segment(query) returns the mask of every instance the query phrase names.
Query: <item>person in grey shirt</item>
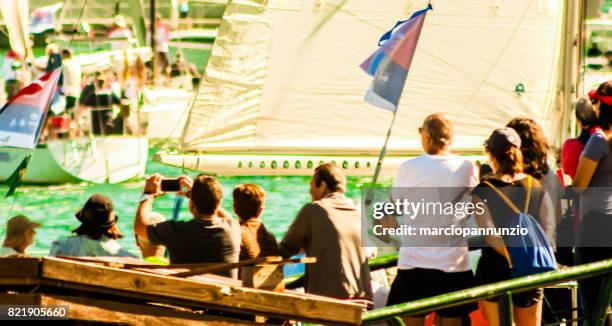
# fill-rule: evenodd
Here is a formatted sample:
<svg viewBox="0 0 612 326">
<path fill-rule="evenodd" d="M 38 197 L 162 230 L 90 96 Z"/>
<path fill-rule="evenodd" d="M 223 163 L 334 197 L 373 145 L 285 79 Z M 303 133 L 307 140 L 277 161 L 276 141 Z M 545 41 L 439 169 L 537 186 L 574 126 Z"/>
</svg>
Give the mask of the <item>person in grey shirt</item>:
<svg viewBox="0 0 612 326">
<path fill-rule="evenodd" d="M 290 257 L 304 250 L 307 256 L 316 257 L 316 263 L 306 264 L 305 283 L 305 289 L 307 293 L 352 300 L 364 299 L 370 301 L 372 297 L 371 279 L 366 252 L 361 246 L 361 218 L 360 207 L 351 200 L 345 197 L 346 180 L 340 169 L 331 163 L 321 164 L 316 168 L 310 183 L 310 194 L 312 198 L 312 203 L 304 205 L 291 225 L 280 244 L 280 250 L 283 257 Z"/>
<path fill-rule="evenodd" d="M 594 105 L 602 131 L 599 131 L 591 136 L 580 158 L 576 174 L 572 186 L 580 193 L 581 211 L 582 219 L 577 232 L 576 241 L 575 257 L 578 264 L 588 263 L 612 258 L 612 197 L 612 82 L 608 81 L 600 85 L 597 90 L 589 93 Z M 598 302 L 609 302 L 612 291 L 604 291 L 603 288 L 612 281 L 610 275 L 605 275 L 579 281 L 579 292 L 582 302 L 581 308 L 586 320 L 593 324 L 600 323 L 597 319 L 605 315 L 605 311 L 596 311 Z"/>
</svg>

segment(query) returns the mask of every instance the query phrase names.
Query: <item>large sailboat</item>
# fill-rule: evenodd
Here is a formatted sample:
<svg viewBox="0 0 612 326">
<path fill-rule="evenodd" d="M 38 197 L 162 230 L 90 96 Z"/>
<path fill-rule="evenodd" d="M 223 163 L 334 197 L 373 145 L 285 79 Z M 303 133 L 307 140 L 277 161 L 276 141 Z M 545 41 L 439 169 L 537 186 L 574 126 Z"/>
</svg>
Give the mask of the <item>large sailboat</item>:
<svg viewBox="0 0 612 326">
<path fill-rule="evenodd" d="M 357 66 L 375 50 L 378 40 L 394 23 L 427 6 L 428 1 L 314 0 L 231 0 L 227 5 L 211 55 L 176 151 L 158 152 L 155 159 L 166 164 L 223 175 L 308 175 L 320 161 L 335 161 L 349 175 L 372 176 L 393 113 L 369 105 L 362 100 L 372 79 Z M 541 0 L 492 1 L 460 0 L 454 1 L 432 1 L 433 11 L 428 14 L 408 77 L 381 174 L 391 176 L 406 157 L 422 152 L 417 130 L 424 118 L 432 112 L 444 112 L 455 124 L 453 151 L 465 155 L 482 155 L 482 143 L 492 129 L 503 126 L 514 116 L 528 116 L 536 119 L 557 144 L 565 133 L 576 81 L 578 47 L 574 44 L 578 23 L 578 1 Z"/>
</svg>

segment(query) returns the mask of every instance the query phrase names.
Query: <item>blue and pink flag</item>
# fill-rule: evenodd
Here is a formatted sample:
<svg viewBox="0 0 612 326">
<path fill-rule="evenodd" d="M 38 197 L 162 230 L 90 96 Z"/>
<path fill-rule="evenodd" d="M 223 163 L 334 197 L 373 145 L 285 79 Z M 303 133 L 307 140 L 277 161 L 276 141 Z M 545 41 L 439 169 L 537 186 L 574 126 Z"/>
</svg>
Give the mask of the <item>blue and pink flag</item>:
<svg viewBox="0 0 612 326">
<path fill-rule="evenodd" d="M 58 10 L 62 8 L 63 4 L 64 3 L 60 2 L 55 4 L 47 6 L 37 8 L 32 12 L 31 16 L 30 33 L 34 34 L 38 34 L 42 33 L 46 31 L 55 29 L 56 25 L 55 15 Z"/>
<path fill-rule="evenodd" d="M 363 62 L 360 66 L 365 72 L 374 77 L 373 81 L 365 96 L 365 100 L 370 103 L 381 108 L 394 112 L 397 110 L 398 105 L 416 48 L 426 15 L 427 11 L 433 8 L 429 4 L 427 8 L 416 12 L 407 20 L 398 22 L 396 26 L 382 36 L 379 42 L 379 45 L 384 42 L 376 52 Z"/>
<path fill-rule="evenodd" d="M 58 86 L 58 82 L 61 72 L 61 67 L 60 67 L 36 80 L 13 96 L 0 110 L 0 147 L 12 147 L 30 149 L 34 149 L 36 145 L 45 122 L 52 98 L 56 91 Z"/>
</svg>

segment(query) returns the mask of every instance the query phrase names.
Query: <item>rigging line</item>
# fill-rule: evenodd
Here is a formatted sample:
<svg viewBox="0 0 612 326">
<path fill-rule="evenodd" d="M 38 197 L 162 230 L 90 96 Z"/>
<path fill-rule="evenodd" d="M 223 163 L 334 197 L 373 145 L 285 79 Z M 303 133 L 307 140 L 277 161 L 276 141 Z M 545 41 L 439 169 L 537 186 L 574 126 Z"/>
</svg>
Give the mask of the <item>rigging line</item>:
<svg viewBox="0 0 612 326">
<path fill-rule="evenodd" d="M 77 20 L 73 26 L 72 33 L 68 46 L 68 48 L 71 48 L 71 45 L 77 33 L 77 29 L 80 23 L 84 13 L 85 8 L 87 4 L 88 0 L 85 0 L 82 7 L 81 8 L 78 19 Z"/>
<path fill-rule="evenodd" d="M 175 125 L 166 138 L 161 143 L 160 147 L 163 151 L 165 145 L 171 138 L 183 119 L 183 118 L 187 112 L 191 112 L 191 110 L 199 93 L 201 82 L 202 82 L 204 73 L 199 77 L 198 83 L 195 87 L 194 94 L 189 102 L 187 107 L 184 109 Z M 184 53 L 183 46 L 178 46 L 177 48 L 182 54 L 184 59 L 186 60 Z M 187 124 L 186 120 L 183 124 L 184 128 Z M 181 78 L 185 78 L 182 75 Z M 182 134 L 185 132 L 180 132 Z M 183 135 L 181 135 L 181 139 L 182 137 Z M 206 67 L 203 68 L 206 69 Z M 212 53 L 212 48 L 211 51 Z M 193 74 L 192 77 L 193 79 Z"/>
<path fill-rule="evenodd" d="M 163 140 L 161 144 L 159 145 L 161 149 L 164 149 L 165 144 L 169 141 L 176 130 L 181 123 L 182 120 L 186 113 L 191 111 L 191 109 L 196 98 L 199 93 L 199 87 L 202 80 L 202 78 L 200 78 L 196 87 L 194 94 L 186 107 L 181 114 L 178 120 L 175 124 L 173 128 L 169 133 L 167 137 Z M 187 122 L 186 122 L 182 125 L 186 126 Z"/>
<path fill-rule="evenodd" d="M 519 29 L 523 23 L 531 7 L 533 2 L 529 2 L 524 11 L 520 19 L 504 47 L 497 57 L 493 64 L 490 67 L 485 76 L 481 80 L 478 86 L 471 95 L 458 114 L 458 116 L 463 115 L 470 105 L 474 99 L 477 93 L 479 93 L 486 81 L 493 72 L 499 63 L 499 62 L 508 49 L 512 41 L 516 35 Z"/>
</svg>

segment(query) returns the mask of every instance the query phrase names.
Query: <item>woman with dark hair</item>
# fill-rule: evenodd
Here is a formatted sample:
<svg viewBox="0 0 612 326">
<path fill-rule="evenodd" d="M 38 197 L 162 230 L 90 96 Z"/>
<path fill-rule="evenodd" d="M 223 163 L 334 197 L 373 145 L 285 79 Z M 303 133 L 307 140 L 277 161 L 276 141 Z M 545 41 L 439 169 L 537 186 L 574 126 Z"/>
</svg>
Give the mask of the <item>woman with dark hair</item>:
<svg viewBox="0 0 612 326">
<path fill-rule="evenodd" d="M 542 129 L 535 120 L 523 117 L 512 119 L 507 125 L 507 127 L 514 129 L 520 137 L 521 141 L 521 150 L 523 158 L 523 172 L 536 178 L 542 185 L 545 191 L 549 194 L 553 204 L 553 215 L 555 218 L 555 224 L 560 222 L 562 215 L 562 211 L 561 200 L 564 190 L 560 180 L 556 174 L 550 167 L 547 160 L 549 148 L 545 135 Z M 553 240 L 553 234 L 550 234 L 550 239 Z"/>
<path fill-rule="evenodd" d="M 485 148 L 493 174 L 485 176 L 473 192 L 473 201 L 476 207 L 487 206 L 482 213 L 477 210 L 473 213 L 479 226 L 484 228 L 493 227 L 497 228 L 508 227 L 508 223 L 515 217 L 516 213 L 492 187 L 502 192 L 515 206 L 520 208 L 530 215 L 536 217 L 546 233 L 553 227 L 550 200 L 538 180 L 530 176 L 524 172 L 521 139 L 513 128 L 502 128 L 494 131 L 485 143 Z M 485 236 L 488 246 L 482 248 L 482 254 L 478 262 L 475 279 L 477 284 L 481 285 L 512 279 L 508 255 L 504 242 L 500 236 Z M 517 325 L 540 325 L 542 318 L 542 289 L 512 295 L 512 300 L 514 304 L 514 317 Z M 485 317 L 490 325 L 499 325 L 498 303 L 494 299 L 481 302 Z"/>
<path fill-rule="evenodd" d="M 603 129 L 590 137 L 580 158 L 576 174 L 572 184 L 576 191 L 580 193 L 580 212 L 582 219 L 577 232 L 576 241 L 575 257 L 578 264 L 582 264 L 612 258 L 612 197 L 612 82 L 608 81 L 600 85 L 596 91 L 589 93 L 598 116 L 599 125 Z M 610 302 L 611 291 L 603 289 L 612 283 L 610 275 L 591 278 L 579 281 L 579 292 L 582 302 L 581 306 L 584 317 L 593 324 L 598 324 L 598 319 L 605 316 L 607 308 L 600 304 L 601 311 L 597 311 L 597 303 Z"/>
<path fill-rule="evenodd" d="M 98 194 L 94 194 L 88 200 L 80 211 L 75 216 L 82 224 L 73 231 L 76 235 L 62 239 L 53 242 L 50 252 L 50 256 L 113 256 L 136 257 L 135 255 L 122 248 L 116 240 L 122 237 L 117 225 L 118 218 L 114 211 L 113 205 L 111 200 L 105 196 Z"/>
</svg>

